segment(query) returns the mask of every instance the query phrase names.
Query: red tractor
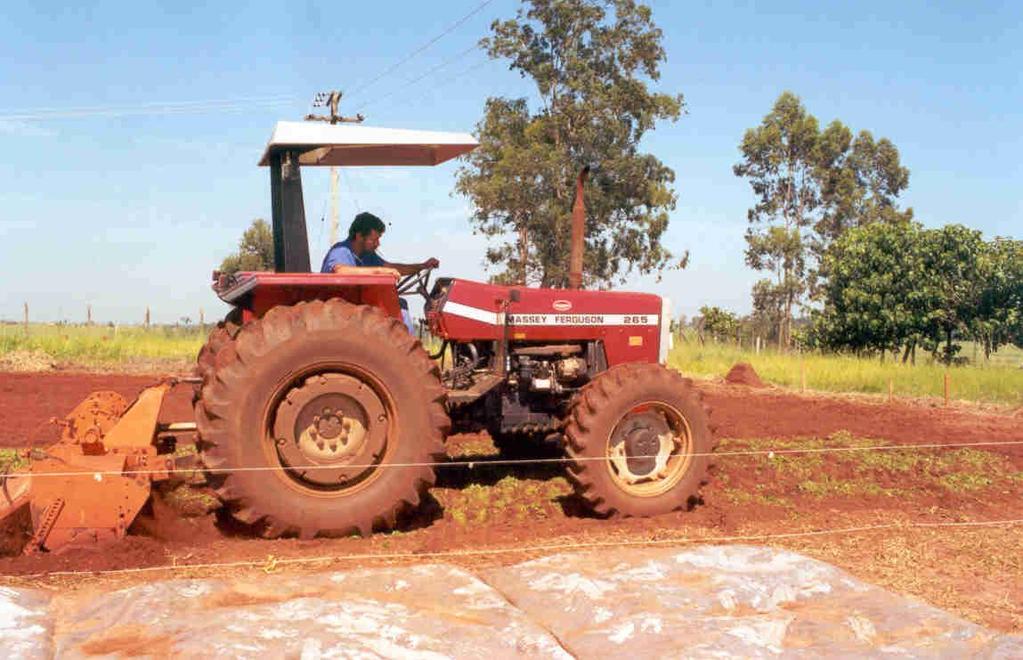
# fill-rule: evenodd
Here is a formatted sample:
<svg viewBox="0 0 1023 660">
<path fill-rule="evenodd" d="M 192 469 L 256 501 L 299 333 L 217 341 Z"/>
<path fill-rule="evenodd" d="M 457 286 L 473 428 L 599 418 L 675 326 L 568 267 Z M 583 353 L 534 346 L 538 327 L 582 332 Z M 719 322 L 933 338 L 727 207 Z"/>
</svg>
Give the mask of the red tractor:
<svg viewBox="0 0 1023 660">
<path fill-rule="evenodd" d="M 564 447 L 569 481 L 597 514 L 647 517 L 690 506 L 706 476 L 712 441 L 707 415 L 691 382 L 663 366 L 671 343 L 669 302 L 652 294 L 581 290 L 585 170 L 579 176 L 573 220 L 571 289 L 543 289 L 440 278 L 431 287 L 429 270 L 397 281 L 388 276 L 311 273 L 300 173 L 302 166 L 434 165 L 471 151 L 477 143 L 470 135 L 371 128 L 359 125 L 282 122 L 277 125 L 260 163 L 270 167 L 275 271 L 214 275 L 214 291 L 234 308 L 212 332 L 198 357 L 194 424 L 208 477 L 229 513 L 265 537 L 367 534 L 394 526 L 400 511 L 416 506 L 435 479 L 434 466 L 446 459 L 444 442 L 451 429 L 486 427 L 500 447 L 511 449 L 535 436 L 552 438 Z M 121 536 L 148 494 L 148 481 L 167 477 L 173 465 L 165 439 L 170 430 L 154 422 L 167 385 L 145 392 L 132 407 L 92 398 L 75 409 L 64 438 L 30 472 L 81 470 L 81 478 L 48 495 L 28 477 L 5 485 L 9 511 L 31 501 L 36 550 L 80 540 Z M 105 482 L 132 494 L 132 505 L 111 514 L 85 495 L 101 462 L 116 479 Z M 421 295 L 430 332 L 439 342 L 431 355 L 401 321 L 401 295 Z"/>
<path fill-rule="evenodd" d="M 477 144 L 469 135 L 380 130 L 361 126 L 279 122 L 261 162 L 271 168 L 276 271 L 219 277 L 214 286 L 219 297 L 236 308 L 211 335 L 198 360 L 203 383 L 196 399 L 196 420 L 207 467 L 229 471 L 217 476 L 217 491 L 232 515 L 269 536 L 365 533 L 393 526 L 400 510 L 416 505 L 434 481 L 433 463 L 444 459 L 444 440 L 450 429 L 482 423 L 502 446 L 535 434 L 559 434 L 568 457 L 567 475 L 581 495 L 597 513 L 645 517 L 689 506 L 706 476 L 712 442 L 707 416 L 690 382 L 663 366 L 671 342 L 668 301 L 650 294 L 581 290 L 584 171 L 579 177 L 573 230 L 572 289 L 542 289 L 441 278 L 430 288 L 428 270 L 397 283 L 387 276 L 310 273 L 299 167 L 314 165 L 434 165 L 467 152 Z M 430 331 L 441 343 L 431 356 L 401 322 L 398 295 L 422 295 Z M 233 466 L 276 467 L 274 471 L 230 471 Z"/>
</svg>

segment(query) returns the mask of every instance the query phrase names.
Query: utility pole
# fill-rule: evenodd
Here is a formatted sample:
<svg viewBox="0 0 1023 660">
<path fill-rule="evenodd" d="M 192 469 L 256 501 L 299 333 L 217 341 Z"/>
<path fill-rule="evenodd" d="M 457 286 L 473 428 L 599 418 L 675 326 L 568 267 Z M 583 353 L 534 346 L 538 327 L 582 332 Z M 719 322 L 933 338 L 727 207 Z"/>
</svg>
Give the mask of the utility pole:
<svg viewBox="0 0 1023 660">
<path fill-rule="evenodd" d="M 360 123 L 365 119 L 362 114 L 358 113 L 353 117 L 345 117 L 338 114 L 338 108 L 342 95 L 341 90 L 331 90 L 327 92 L 318 92 L 315 96 L 312 103 L 312 107 L 327 107 L 330 112 L 329 116 L 310 114 L 304 118 L 308 121 L 321 121 L 328 122 L 333 125 L 340 123 Z M 331 220 L 330 231 L 330 245 L 336 244 L 339 237 L 339 174 L 336 166 L 330 166 L 330 175 Z"/>
<path fill-rule="evenodd" d="M 339 234 L 339 200 L 338 196 L 339 180 L 339 176 L 338 169 L 333 166 L 330 169 L 330 187 L 331 209 L 330 238 L 330 245 L 332 246 L 338 242 Z"/>
<path fill-rule="evenodd" d="M 364 120 L 364 116 L 359 112 L 353 117 L 345 117 L 338 114 L 338 108 L 342 95 L 341 90 L 332 90 L 327 92 L 318 92 L 314 97 L 312 104 L 313 107 L 329 107 L 330 116 L 309 114 L 304 118 L 308 121 L 323 121 L 331 124 L 344 123 L 360 123 Z"/>
</svg>

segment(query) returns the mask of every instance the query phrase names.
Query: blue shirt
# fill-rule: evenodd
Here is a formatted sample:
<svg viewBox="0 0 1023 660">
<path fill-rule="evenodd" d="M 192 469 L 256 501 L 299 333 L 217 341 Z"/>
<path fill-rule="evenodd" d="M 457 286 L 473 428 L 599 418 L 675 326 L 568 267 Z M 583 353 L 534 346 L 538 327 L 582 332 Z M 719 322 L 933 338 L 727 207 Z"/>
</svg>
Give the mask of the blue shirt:
<svg viewBox="0 0 1023 660">
<path fill-rule="evenodd" d="M 368 252 L 357 256 L 351 248 L 351 241 L 347 239 L 335 244 L 327 253 L 321 267 L 321 273 L 332 273 L 335 265 L 340 265 L 362 267 L 378 267 L 386 265 L 385 261 L 375 252 Z"/>
</svg>

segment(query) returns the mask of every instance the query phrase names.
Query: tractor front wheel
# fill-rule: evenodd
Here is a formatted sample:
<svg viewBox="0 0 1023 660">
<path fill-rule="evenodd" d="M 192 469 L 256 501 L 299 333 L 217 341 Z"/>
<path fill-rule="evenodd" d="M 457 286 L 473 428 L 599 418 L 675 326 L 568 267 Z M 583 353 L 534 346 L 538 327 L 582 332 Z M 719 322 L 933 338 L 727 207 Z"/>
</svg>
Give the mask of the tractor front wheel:
<svg viewBox="0 0 1023 660">
<path fill-rule="evenodd" d="M 627 364 L 614 367 L 599 375 L 583 389 L 570 411 L 565 430 L 566 449 L 569 459 L 568 476 L 576 491 L 596 513 L 606 516 L 651 516 L 689 507 L 698 496 L 699 488 L 706 479 L 713 442 L 707 415 L 691 382 L 675 372 L 655 364 Z"/>
<path fill-rule="evenodd" d="M 267 536 L 339 536 L 393 527 L 400 510 L 417 505 L 423 493 L 435 482 L 432 463 L 444 457 L 443 440 L 449 426 L 438 369 L 402 324 L 374 308 L 332 299 L 279 307 L 241 329 L 235 340 L 221 349 L 203 387 L 196 416 L 209 478 L 232 515 Z"/>
</svg>

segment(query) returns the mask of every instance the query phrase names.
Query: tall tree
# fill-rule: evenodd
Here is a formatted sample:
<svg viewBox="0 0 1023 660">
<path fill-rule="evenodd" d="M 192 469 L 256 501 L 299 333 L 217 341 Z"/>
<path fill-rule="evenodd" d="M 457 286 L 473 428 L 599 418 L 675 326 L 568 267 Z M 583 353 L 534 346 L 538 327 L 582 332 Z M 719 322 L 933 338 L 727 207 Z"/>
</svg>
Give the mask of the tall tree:
<svg viewBox="0 0 1023 660">
<path fill-rule="evenodd" d="M 763 279 L 754 283 L 752 290 L 752 311 L 749 317 L 750 327 L 754 337 L 761 337 L 768 342 L 779 342 L 779 329 L 782 324 L 784 301 L 781 296 L 782 291 L 768 279 Z"/>
<path fill-rule="evenodd" d="M 886 137 L 876 141 L 870 131 L 861 131 L 854 140 L 848 128 L 837 120 L 830 123 L 820 135 L 816 149 L 817 175 L 820 182 L 822 205 L 820 217 L 814 225 L 815 237 L 814 246 L 817 257 L 822 256 L 827 247 L 847 230 L 877 222 L 907 222 L 913 218 L 913 209 L 899 210 L 896 198 L 908 187 L 909 170 L 902 166 L 898 150 Z"/>
<path fill-rule="evenodd" d="M 908 185 L 909 171 L 901 165 L 898 150 L 888 139 L 875 140 L 872 134 L 863 130 L 854 139 L 851 131 L 837 119 L 821 131 L 817 119 L 807 111 L 795 93 L 783 92 L 758 127 L 747 130 L 740 145 L 743 160 L 733 167 L 734 174 L 748 179 L 757 201 L 748 212 L 746 263 L 754 269 L 772 272 L 775 278 L 758 281 L 754 293 L 756 302 L 778 309 L 778 339 L 782 345 L 790 344 L 793 309 L 818 285 L 819 265 L 827 250 L 848 229 L 878 222 L 909 222 L 913 210 L 898 210 L 897 197 Z"/>
<path fill-rule="evenodd" d="M 238 251 L 225 257 L 219 269 L 225 273 L 232 273 L 240 271 L 257 271 L 274 270 L 274 259 L 273 238 L 271 228 L 265 220 L 257 218 L 252 223 L 244 232 L 238 244 Z"/>
<path fill-rule="evenodd" d="M 790 92 L 783 92 L 759 127 L 747 130 L 740 146 L 744 159 L 732 168 L 736 176 L 748 178 L 757 202 L 748 212 L 746 263 L 753 269 L 773 272 L 775 281 L 763 280 L 756 284 L 762 295 L 779 301 L 782 312 L 778 332 L 780 343 L 786 346 L 790 344 L 792 312 L 806 290 L 807 244 L 806 230 L 813 225 L 814 213 L 820 204 L 819 184 L 815 177 L 817 140 L 819 131 L 816 118 L 809 114 L 798 98 Z"/>
<path fill-rule="evenodd" d="M 491 35 L 480 42 L 492 58 L 507 60 L 510 68 L 535 84 L 540 106 L 531 109 L 526 99 L 490 98 L 477 128 L 480 144 L 459 171 L 456 190 L 471 199 L 474 229 L 496 242 L 487 253 L 487 261 L 498 270 L 496 279 L 562 287 L 568 283 L 570 224 L 576 174 L 586 164 L 600 168 L 587 192 L 586 244 L 584 255 L 584 281 L 590 286 L 604 286 L 620 281 L 634 269 L 642 273 L 659 272 L 673 263 L 672 254 L 660 243 L 677 198 L 671 188 L 675 173 L 652 155 L 639 152 L 638 142 L 660 120 L 677 120 L 683 109 L 683 96 L 652 92 L 647 83 L 659 80 L 659 67 L 665 60 L 661 30 L 654 24 L 649 8 L 632 0 L 527 0 L 514 19 L 494 22 Z"/>
</svg>

